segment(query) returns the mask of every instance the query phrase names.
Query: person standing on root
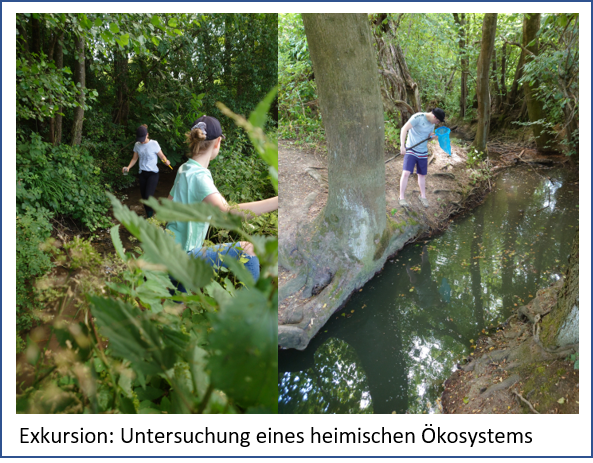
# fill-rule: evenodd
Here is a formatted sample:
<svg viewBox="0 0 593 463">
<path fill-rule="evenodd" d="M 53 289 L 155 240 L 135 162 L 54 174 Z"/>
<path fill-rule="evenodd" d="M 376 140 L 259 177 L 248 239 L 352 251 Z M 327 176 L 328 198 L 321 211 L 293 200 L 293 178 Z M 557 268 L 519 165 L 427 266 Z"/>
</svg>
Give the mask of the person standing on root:
<svg viewBox="0 0 593 463">
<path fill-rule="evenodd" d="M 403 207 L 408 207 L 409 205 L 405 198 L 405 194 L 410 174 L 413 173 L 415 166 L 418 176 L 418 181 L 420 192 L 419 200 L 424 207 L 429 207 L 429 203 L 426 197 L 425 186 L 425 182 L 427 173 L 428 155 L 428 138 L 435 138 L 434 130 L 436 124 L 445 122 L 445 113 L 441 108 L 436 108 L 426 113 L 420 112 L 413 115 L 402 128 L 400 138 L 401 143 L 400 152 L 404 157 L 402 175 L 400 181 L 400 195 L 399 204 Z"/>
<path fill-rule="evenodd" d="M 170 163 L 166 158 L 156 140 L 150 140 L 148 136 L 147 125 L 145 124 L 138 127 L 136 131 L 136 141 L 133 156 L 128 166 L 121 169 L 125 175 L 136 163 L 139 159 L 139 174 L 141 197 L 146 200 L 155 193 L 159 177 L 159 171 L 157 163 L 159 158 L 169 167 Z M 153 209 L 148 206 L 144 205 L 147 218 L 152 217 L 154 213 Z"/>
<path fill-rule="evenodd" d="M 179 168 L 169 199 L 183 204 L 204 203 L 214 205 L 222 211 L 240 215 L 246 219 L 273 211 L 278 209 L 278 196 L 254 202 L 240 204 L 231 208 L 215 186 L 208 165 L 218 155 L 224 136 L 219 122 L 215 117 L 203 116 L 194 122 L 185 137 L 191 152 L 187 155 L 190 159 Z M 213 267 L 225 266 L 221 259 L 226 255 L 237 260 L 247 260 L 244 265 L 256 282 L 260 276 L 259 261 L 250 242 L 225 243 L 210 247 L 202 247 L 209 227 L 209 223 L 189 222 L 168 222 L 167 229 L 173 232 L 175 239 L 190 256 L 203 259 Z M 179 291 L 186 292 L 179 284 Z"/>
</svg>

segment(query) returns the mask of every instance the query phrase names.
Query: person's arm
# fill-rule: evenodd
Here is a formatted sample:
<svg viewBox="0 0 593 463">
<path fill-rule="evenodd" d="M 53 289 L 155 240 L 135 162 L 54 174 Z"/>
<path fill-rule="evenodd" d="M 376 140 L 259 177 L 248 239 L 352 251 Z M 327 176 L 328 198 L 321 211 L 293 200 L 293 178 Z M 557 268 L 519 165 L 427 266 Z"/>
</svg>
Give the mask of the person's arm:
<svg viewBox="0 0 593 463">
<path fill-rule="evenodd" d="M 405 142 L 406 144 L 406 139 L 408 131 L 412 128 L 412 124 L 409 120 L 402 128 L 400 134 L 400 151 L 401 155 L 405 155 L 406 151 Z"/>
<path fill-rule="evenodd" d="M 162 160 L 165 165 L 170 166 L 170 163 L 166 158 L 161 149 L 157 154 L 158 157 Z"/>
<path fill-rule="evenodd" d="M 128 171 L 135 165 L 139 158 L 138 153 L 134 151 L 132 159 L 127 167 Z M 124 172 L 126 168 L 125 166 L 123 169 L 122 167 L 122 172 Z"/>
<path fill-rule="evenodd" d="M 235 207 L 231 207 L 220 193 L 213 193 L 204 198 L 203 202 L 210 204 L 215 206 L 224 212 L 229 212 L 240 216 L 244 219 L 252 218 L 254 215 L 258 216 L 278 209 L 278 197 L 275 197 L 264 200 L 253 202 L 240 204 Z"/>
</svg>

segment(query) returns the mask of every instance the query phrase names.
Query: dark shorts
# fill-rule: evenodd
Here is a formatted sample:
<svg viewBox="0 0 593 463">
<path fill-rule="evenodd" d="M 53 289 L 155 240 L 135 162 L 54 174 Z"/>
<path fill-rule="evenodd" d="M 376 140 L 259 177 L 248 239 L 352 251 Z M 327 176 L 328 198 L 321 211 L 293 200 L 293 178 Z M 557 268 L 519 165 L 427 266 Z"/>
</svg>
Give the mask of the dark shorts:
<svg viewBox="0 0 593 463">
<path fill-rule="evenodd" d="M 414 172 L 415 165 L 417 169 L 417 174 L 422 175 L 427 175 L 428 158 L 419 158 L 413 155 L 406 153 L 404 157 L 403 166 L 403 170 L 408 171 L 412 173 Z"/>
</svg>

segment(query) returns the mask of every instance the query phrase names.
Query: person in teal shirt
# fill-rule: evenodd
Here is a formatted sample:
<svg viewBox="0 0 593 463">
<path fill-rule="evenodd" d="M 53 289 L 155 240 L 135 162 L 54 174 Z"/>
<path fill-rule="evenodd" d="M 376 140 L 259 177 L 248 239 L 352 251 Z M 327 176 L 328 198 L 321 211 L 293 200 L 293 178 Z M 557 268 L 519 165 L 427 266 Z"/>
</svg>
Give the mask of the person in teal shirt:
<svg viewBox="0 0 593 463">
<path fill-rule="evenodd" d="M 215 117 L 203 116 L 193 122 L 191 129 L 186 135 L 186 140 L 190 148 L 189 159 L 179 169 L 168 199 L 185 204 L 200 203 L 202 202 L 216 206 L 222 211 L 240 215 L 246 218 L 270 212 L 278 209 L 278 196 L 264 200 L 240 204 L 231 208 L 215 186 L 208 165 L 218 155 L 224 136 L 219 122 Z M 246 241 L 220 244 L 213 247 L 202 247 L 210 224 L 197 222 L 174 222 L 168 223 L 167 227 L 173 234 L 176 240 L 188 254 L 196 258 L 202 258 L 212 266 L 224 266 L 221 258 L 226 255 L 238 260 L 247 260 L 244 265 L 256 282 L 259 277 L 259 261 L 256 255 L 252 244 Z"/>
</svg>

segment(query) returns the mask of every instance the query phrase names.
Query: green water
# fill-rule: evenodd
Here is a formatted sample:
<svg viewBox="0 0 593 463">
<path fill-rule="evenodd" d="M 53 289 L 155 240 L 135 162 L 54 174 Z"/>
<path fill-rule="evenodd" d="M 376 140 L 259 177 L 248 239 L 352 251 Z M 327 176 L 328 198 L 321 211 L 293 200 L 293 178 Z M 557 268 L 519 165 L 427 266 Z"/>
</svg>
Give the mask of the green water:
<svg viewBox="0 0 593 463">
<path fill-rule="evenodd" d="M 382 273 L 367 283 L 361 291 L 355 294 L 341 311 L 335 314 L 304 351 L 287 350 L 279 352 L 279 412 L 285 413 L 434 413 L 436 400 L 442 393 L 442 385 L 463 358 L 470 356 L 471 347 L 482 331 L 494 328 L 505 321 L 516 307 L 528 303 L 540 289 L 557 280 L 566 264 L 578 222 L 578 178 L 566 172 L 550 170 L 540 172 L 549 180 L 527 168 L 513 170 L 500 175 L 493 191 L 484 203 L 470 214 L 454 222 L 443 235 L 405 248 L 387 263 Z"/>
</svg>

